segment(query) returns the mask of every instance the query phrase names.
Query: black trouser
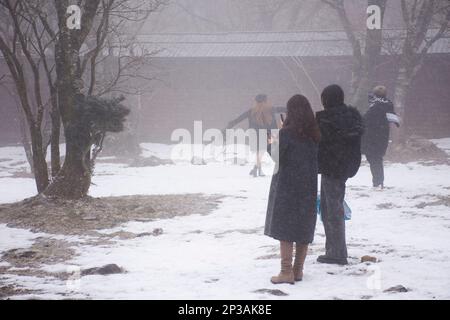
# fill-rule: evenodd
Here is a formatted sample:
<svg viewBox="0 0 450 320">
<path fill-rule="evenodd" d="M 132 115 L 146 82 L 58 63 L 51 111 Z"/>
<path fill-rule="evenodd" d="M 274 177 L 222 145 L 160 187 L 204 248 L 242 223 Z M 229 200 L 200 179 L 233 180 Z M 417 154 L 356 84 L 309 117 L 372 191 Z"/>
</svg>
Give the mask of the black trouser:
<svg viewBox="0 0 450 320">
<path fill-rule="evenodd" d="M 370 165 L 370 169 L 372 174 L 372 178 L 373 186 L 377 187 L 384 184 L 384 173 L 383 160 L 383 156 L 379 155 L 375 155 L 369 154 L 371 155 L 366 155 L 366 158 Z"/>
<path fill-rule="evenodd" d="M 345 235 L 345 229 L 344 208 L 343 204 L 345 195 L 345 184 L 347 179 L 338 179 L 322 174 L 321 180 L 320 205 L 321 214 L 326 236 L 326 256 L 330 258 L 340 259 L 347 258 L 347 251 Z"/>
</svg>

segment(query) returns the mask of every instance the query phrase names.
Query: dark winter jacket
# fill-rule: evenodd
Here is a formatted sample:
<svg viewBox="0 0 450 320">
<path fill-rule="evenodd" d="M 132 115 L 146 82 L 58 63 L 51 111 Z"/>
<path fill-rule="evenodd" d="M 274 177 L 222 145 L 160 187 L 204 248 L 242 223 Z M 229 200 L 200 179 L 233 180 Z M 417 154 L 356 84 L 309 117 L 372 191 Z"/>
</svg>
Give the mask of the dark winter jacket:
<svg viewBox="0 0 450 320">
<path fill-rule="evenodd" d="M 385 98 L 382 98 L 371 95 L 369 98 L 369 109 L 363 117 L 365 128 L 365 132 L 362 139 L 362 153 L 371 156 L 384 156 L 388 146 L 390 129 L 388 120 L 385 114 L 390 113 L 394 114 L 394 107 L 391 101 Z"/>
<path fill-rule="evenodd" d="M 251 108 L 232 121 L 227 125 L 227 128 L 231 128 L 238 124 L 246 119 L 248 119 L 249 124 L 249 128 L 256 129 L 276 129 L 278 128 L 276 114 L 279 113 L 285 113 L 287 108 L 283 107 L 273 107 L 272 110 L 272 123 L 268 125 L 266 125 L 262 127 L 257 122 L 252 116 Z"/>
<path fill-rule="evenodd" d="M 360 114 L 355 108 L 344 105 L 332 107 L 317 113 L 316 117 L 321 133 L 321 140 L 319 144 L 318 163 L 319 161 L 319 173 L 335 178 L 346 179 L 355 176 L 358 170 L 361 162 L 361 137 L 364 131 L 362 119 Z"/>
<path fill-rule="evenodd" d="M 272 178 L 269 195 L 264 234 L 281 241 L 298 242 L 298 243 L 307 244 L 313 242 L 316 220 L 317 176 L 318 172 L 317 163 L 317 144 L 308 138 L 299 139 L 296 132 L 291 129 L 282 128 L 279 134 L 279 142 L 273 145 L 270 153 L 276 163 L 276 167 L 275 172 Z"/>
</svg>

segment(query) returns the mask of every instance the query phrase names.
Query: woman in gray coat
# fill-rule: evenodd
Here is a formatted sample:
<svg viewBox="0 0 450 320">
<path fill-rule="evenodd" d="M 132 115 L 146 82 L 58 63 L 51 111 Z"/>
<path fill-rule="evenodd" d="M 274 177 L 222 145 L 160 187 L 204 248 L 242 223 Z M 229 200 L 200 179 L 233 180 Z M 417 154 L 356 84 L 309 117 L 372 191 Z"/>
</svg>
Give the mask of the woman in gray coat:
<svg viewBox="0 0 450 320">
<path fill-rule="evenodd" d="M 280 241 L 281 261 L 281 271 L 279 275 L 271 278 L 272 283 L 292 283 L 303 280 L 303 266 L 309 245 L 313 240 L 317 215 L 316 208 L 318 167 L 317 163 L 318 143 L 320 139 L 320 132 L 309 102 L 305 96 L 295 95 L 287 102 L 287 117 L 280 132 L 278 141 L 272 141 L 270 152 L 276 164 L 275 172 L 272 178 L 269 196 L 264 234 Z M 296 248 L 294 264 L 292 265 L 294 242 Z"/>
</svg>

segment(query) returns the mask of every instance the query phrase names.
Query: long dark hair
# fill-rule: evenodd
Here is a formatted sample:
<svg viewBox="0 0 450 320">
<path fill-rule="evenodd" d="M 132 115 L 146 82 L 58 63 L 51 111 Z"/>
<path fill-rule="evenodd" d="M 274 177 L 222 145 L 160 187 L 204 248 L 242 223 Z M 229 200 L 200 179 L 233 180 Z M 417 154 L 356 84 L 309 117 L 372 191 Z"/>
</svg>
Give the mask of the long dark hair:
<svg viewBox="0 0 450 320">
<path fill-rule="evenodd" d="M 320 131 L 315 118 L 314 113 L 308 100 L 305 96 L 301 95 L 295 95 L 291 98 L 290 98 L 287 104 L 287 117 L 283 124 L 283 128 L 289 128 L 294 130 L 297 132 L 299 139 L 310 138 L 317 143 L 320 141 Z"/>
</svg>

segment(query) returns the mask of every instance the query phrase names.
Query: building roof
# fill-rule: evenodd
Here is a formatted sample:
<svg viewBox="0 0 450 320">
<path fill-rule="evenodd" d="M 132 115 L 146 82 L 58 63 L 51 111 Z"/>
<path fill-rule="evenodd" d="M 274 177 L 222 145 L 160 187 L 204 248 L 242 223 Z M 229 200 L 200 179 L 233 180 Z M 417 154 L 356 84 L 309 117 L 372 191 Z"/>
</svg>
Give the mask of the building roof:
<svg viewBox="0 0 450 320">
<path fill-rule="evenodd" d="M 162 57 L 179 58 L 186 57 L 286 57 L 294 56 L 303 57 L 328 56 L 352 56 L 352 49 L 344 31 L 308 31 L 306 32 L 253 32 L 206 34 L 192 34 L 176 33 L 139 35 L 138 40 L 147 49 L 156 52 L 155 57 Z M 383 35 L 390 47 L 398 47 L 405 31 L 399 30 L 384 30 Z M 431 48 L 428 53 L 450 53 L 450 37 L 439 39 Z M 428 37 L 430 37 L 437 31 L 431 30 Z M 384 53 L 390 52 L 385 48 Z"/>
</svg>

